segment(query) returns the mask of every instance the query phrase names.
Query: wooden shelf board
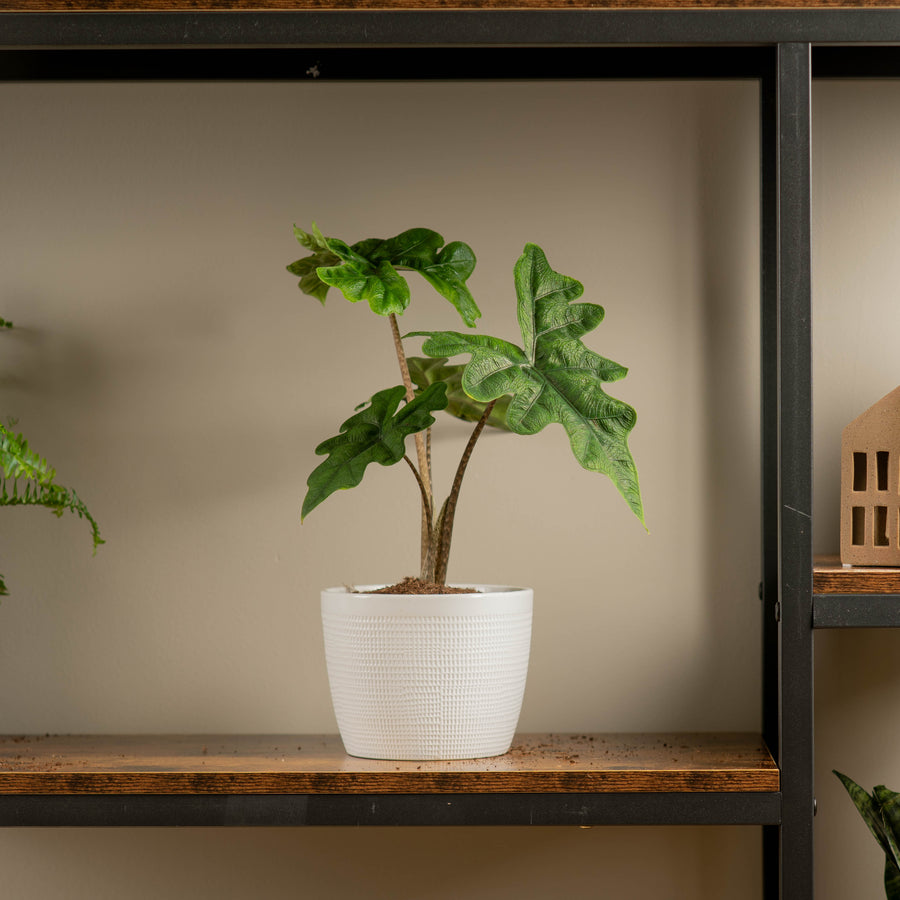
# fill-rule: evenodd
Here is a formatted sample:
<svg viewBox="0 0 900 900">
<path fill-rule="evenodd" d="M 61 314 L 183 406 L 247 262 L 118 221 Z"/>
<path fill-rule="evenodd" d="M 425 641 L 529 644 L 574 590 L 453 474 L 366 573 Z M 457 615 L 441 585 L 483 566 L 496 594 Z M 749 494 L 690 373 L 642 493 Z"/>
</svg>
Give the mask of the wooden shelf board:
<svg viewBox="0 0 900 900">
<path fill-rule="evenodd" d="M 816 557 L 813 573 L 813 594 L 900 594 L 900 568 L 878 567 L 843 567 L 838 556 Z"/>
<path fill-rule="evenodd" d="M 752 734 L 672 734 L 519 735 L 508 755 L 486 759 L 445 762 L 400 762 L 357 759 L 346 755 L 338 737 L 321 735 L 37 736 L 0 736 L 0 794 L 114 795 L 131 794 L 382 794 L 739 792 L 778 792 L 779 771 L 760 737 Z"/>
</svg>

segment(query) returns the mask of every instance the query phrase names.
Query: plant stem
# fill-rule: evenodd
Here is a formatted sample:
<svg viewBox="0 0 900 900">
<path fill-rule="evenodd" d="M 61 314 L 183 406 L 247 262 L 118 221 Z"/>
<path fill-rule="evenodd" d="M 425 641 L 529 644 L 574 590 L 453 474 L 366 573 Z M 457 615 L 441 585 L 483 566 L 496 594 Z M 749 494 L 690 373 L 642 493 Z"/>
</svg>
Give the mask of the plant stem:
<svg viewBox="0 0 900 900">
<path fill-rule="evenodd" d="M 463 477 L 476 442 L 481 434 L 494 407 L 496 401 L 491 401 L 484 410 L 470 437 L 459 463 L 450 493 L 443 507 L 436 528 L 437 534 L 437 550 L 435 556 L 435 570 L 434 581 L 439 584 L 445 584 L 446 578 L 450 546 L 454 519 Z"/>
<path fill-rule="evenodd" d="M 432 500 L 426 493 L 424 484 L 415 465 L 408 455 L 404 455 L 403 460 L 407 463 L 415 478 L 419 488 L 423 506 L 429 519 L 433 517 L 433 512 L 431 504 Z"/>
<path fill-rule="evenodd" d="M 428 448 L 424 437 L 421 432 L 414 434 L 418 463 L 418 479 L 422 495 L 420 577 L 426 581 L 427 570 L 431 568 L 429 559 L 433 557 L 433 493 Z M 395 348 L 406 393 L 406 402 L 411 402 L 415 396 L 397 320 L 395 314 L 391 314 L 389 318 Z"/>
</svg>

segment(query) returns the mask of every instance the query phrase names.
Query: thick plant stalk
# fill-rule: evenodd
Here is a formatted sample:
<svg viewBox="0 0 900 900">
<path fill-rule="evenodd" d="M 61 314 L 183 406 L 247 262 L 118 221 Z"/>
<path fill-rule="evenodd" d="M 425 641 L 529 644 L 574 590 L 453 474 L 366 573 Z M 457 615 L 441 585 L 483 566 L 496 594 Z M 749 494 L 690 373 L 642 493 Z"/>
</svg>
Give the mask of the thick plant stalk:
<svg viewBox="0 0 900 900">
<path fill-rule="evenodd" d="M 414 435 L 418 462 L 418 480 L 422 495 L 420 570 L 422 581 L 429 580 L 428 575 L 433 563 L 429 562 L 434 556 L 433 525 L 433 494 L 429 455 L 429 448 L 421 432 Z M 406 393 L 406 402 L 411 402 L 415 396 L 397 320 L 395 314 L 390 314 L 389 319 L 396 352 Z"/>
<path fill-rule="evenodd" d="M 419 488 L 422 501 L 422 542 L 420 572 L 420 579 L 424 582 L 432 582 L 434 577 L 435 551 L 435 532 L 433 524 L 433 515 L 432 498 L 427 495 L 424 484 L 415 465 L 408 455 L 404 455 L 404 460 L 408 465 L 416 480 Z"/>
<path fill-rule="evenodd" d="M 477 441 L 482 432 L 493 409 L 496 401 L 491 401 L 486 407 L 472 433 L 460 460 L 450 493 L 441 511 L 434 529 L 437 537 L 437 549 L 435 555 L 435 566 L 434 581 L 438 584 L 445 584 L 454 519 L 463 477 Z"/>
</svg>

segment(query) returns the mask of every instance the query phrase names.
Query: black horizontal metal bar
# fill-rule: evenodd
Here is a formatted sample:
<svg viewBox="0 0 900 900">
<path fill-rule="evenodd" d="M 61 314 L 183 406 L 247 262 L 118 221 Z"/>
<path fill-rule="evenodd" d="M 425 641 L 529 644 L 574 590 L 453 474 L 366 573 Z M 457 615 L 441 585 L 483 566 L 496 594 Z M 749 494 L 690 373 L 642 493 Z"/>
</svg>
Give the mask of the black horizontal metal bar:
<svg viewBox="0 0 900 900">
<path fill-rule="evenodd" d="M 813 78 L 867 78 L 878 77 L 887 78 L 900 77 L 900 54 L 897 47 L 889 46 L 843 47 L 828 46 L 813 48 L 812 63 Z"/>
<path fill-rule="evenodd" d="M 660 825 L 767 825 L 780 823 L 781 799 L 780 793 L 666 793 L 658 794 L 603 794 L 255 795 L 0 795 L 0 826 L 397 826 Z"/>
<path fill-rule="evenodd" d="M 825 43 L 900 43 L 900 9 L 717 9 L 422 10 L 258 11 L 79 12 L 3 13 L 0 22 L 0 46 L 66 47 L 129 46 L 231 46 L 409 45 L 688 44 L 770 44 L 799 41 Z"/>
<path fill-rule="evenodd" d="M 382 48 L 317 48 L 244 48 L 41 50 L 0 50 L 0 80 L 90 81 L 101 80 L 322 80 L 451 80 L 513 79 L 542 80 L 615 78 L 622 79 L 646 79 L 759 78 L 774 65 L 774 49 L 705 47 L 683 48 L 560 48 L 467 48 L 463 54 L 459 48 L 397 48 L 387 52 Z"/>
<path fill-rule="evenodd" d="M 900 628 L 900 594 L 828 594 L 813 596 L 813 627 L 817 629 L 856 628 Z"/>
</svg>

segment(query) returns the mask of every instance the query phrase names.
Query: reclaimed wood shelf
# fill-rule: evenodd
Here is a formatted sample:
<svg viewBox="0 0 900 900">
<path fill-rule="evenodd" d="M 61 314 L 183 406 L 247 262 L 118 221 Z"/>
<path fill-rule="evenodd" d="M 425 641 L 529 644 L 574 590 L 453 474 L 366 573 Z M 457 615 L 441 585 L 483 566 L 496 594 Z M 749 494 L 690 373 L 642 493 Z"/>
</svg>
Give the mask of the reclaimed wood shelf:
<svg viewBox="0 0 900 900">
<path fill-rule="evenodd" d="M 900 568 L 884 567 L 843 567 L 838 556 L 824 556 L 816 559 L 813 571 L 813 627 L 818 629 L 831 628 L 889 628 L 900 627 Z"/>
<path fill-rule="evenodd" d="M 347 756 L 337 736 L 309 735 L 84 736 L 28 736 L 0 738 L 0 824 L 604 824 L 611 821 L 776 824 L 780 810 L 780 773 L 759 735 L 727 734 L 520 734 L 506 756 L 477 760 L 414 762 L 364 760 Z"/>
</svg>

